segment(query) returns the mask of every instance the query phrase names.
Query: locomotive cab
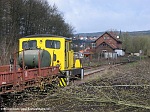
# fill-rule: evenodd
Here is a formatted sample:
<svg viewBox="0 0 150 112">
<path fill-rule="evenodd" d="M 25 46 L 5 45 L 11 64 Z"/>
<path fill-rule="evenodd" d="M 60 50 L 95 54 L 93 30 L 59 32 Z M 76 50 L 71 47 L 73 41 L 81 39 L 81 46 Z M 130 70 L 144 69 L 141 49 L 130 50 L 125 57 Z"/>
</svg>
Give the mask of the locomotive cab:
<svg viewBox="0 0 150 112">
<path fill-rule="evenodd" d="M 54 66 L 59 66 L 60 72 L 63 74 L 58 77 L 64 77 L 68 80 L 66 80 L 67 84 L 69 84 L 69 80 L 72 79 L 77 78 L 75 77 L 83 78 L 83 70 L 82 65 L 79 59 L 74 58 L 74 53 L 72 49 L 71 48 L 71 44 L 72 40 L 69 38 L 59 36 L 40 34 L 39 35 L 35 35 L 27 36 L 23 38 L 19 39 L 19 65 L 21 66 L 23 65 L 22 61 L 24 57 L 24 65 L 28 68 L 37 67 L 38 67 L 38 56 L 40 53 L 40 59 L 41 65 L 39 66 L 43 67 Z M 24 56 L 22 52 L 24 49 Z"/>
</svg>

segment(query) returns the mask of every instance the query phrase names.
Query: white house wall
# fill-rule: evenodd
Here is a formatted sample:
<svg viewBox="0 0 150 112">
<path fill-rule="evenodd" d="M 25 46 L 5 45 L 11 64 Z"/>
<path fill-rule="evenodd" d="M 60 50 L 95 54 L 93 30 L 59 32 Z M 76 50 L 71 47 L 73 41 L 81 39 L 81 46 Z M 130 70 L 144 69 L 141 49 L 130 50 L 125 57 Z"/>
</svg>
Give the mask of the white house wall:
<svg viewBox="0 0 150 112">
<path fill-rule="evenodd" d="M 116 52 L 118 56 L 124 56 L 125 54 L 125 52 L 123 50 L 117 49 L 114 51 Z"/>
</svg>

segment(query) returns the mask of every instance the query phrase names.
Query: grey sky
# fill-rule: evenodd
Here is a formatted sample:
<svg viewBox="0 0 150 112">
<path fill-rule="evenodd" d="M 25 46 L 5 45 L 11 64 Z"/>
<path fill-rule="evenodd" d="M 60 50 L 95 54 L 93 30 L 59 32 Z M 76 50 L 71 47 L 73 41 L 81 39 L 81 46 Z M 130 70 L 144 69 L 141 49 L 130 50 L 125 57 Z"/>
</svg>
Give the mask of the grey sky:
<svg viewBox="0 0 150 112">
<path fill-rule="evenodd" d="M 48 0 L 48 2 L 52 5 L 55 3 L 58 8 L 60 12 L 62 12 L 67 23 L 68 23 L 75 27 L 76 33 L 84 33 L 97 32 L 109 30 L 111 29 L 125 31 L 135 31 L 146 30 L 150 30 L 150 0 Z"/>
</svg>

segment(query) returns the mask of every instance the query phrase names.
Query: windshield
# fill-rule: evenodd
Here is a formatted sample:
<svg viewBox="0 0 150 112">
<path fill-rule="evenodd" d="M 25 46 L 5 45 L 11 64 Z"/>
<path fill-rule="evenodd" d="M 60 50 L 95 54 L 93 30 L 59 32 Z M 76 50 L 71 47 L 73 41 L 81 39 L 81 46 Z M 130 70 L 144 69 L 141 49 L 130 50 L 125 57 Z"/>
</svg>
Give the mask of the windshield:
<svg viewBox="0 0 150 112">
<path fill-rule="evenodd" d="M 22 44 L 22 48 L 25 49 L 33 49 L 37 48 L 37 41 L 35 40 L 31 40 L 29 41 L 24 41 Z"/>
<path fill-rule="evenodd" d="M 60 48 L 60 41 L 52 40 L 46 40 L 46 48 L 61 49 Z"/>
</svg>

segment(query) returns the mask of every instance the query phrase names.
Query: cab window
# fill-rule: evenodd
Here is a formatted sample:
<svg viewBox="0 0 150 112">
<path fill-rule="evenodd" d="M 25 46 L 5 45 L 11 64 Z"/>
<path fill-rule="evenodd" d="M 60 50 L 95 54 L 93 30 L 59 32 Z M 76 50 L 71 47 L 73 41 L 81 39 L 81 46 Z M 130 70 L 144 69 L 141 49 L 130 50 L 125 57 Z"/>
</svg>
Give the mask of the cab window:
<svg viewBox="0 0 150 112">
<path fill-rule="evenodd" d="M 61 49 L 60 48 L 60 41 L 52 40 L 46 40 L 46 48 Z"/>
<path fill-rule="evenodd" d="M 37 48 L 37 41 L 35 40 L 32 40 L 28 41 L 23 41 L 22 46 L 23 49 L 33 49 Z"/>
</svg>

